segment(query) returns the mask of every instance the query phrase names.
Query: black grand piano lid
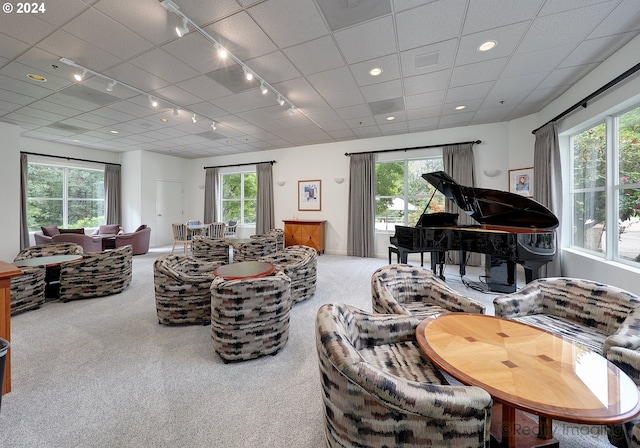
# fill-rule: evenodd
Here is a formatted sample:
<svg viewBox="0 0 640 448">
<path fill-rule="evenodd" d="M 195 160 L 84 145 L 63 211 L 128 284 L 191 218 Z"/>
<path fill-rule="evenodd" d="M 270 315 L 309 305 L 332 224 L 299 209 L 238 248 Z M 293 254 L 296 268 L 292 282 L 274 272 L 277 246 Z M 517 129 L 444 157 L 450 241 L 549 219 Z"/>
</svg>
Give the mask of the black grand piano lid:
<svg viewBox="0 0 640 448">
<path fill-rule="evenodd" d="M 549 230 L 558 227 L 559 223 L 557 218 L 551 211 L 541 204 L 524 196 L 504 191 L 472 187 L 459 185 L 451 176 L 442 171 L 422 174 L 423 178 L 479 223 L 487 225 L 542 229 Z"/>
</svg>

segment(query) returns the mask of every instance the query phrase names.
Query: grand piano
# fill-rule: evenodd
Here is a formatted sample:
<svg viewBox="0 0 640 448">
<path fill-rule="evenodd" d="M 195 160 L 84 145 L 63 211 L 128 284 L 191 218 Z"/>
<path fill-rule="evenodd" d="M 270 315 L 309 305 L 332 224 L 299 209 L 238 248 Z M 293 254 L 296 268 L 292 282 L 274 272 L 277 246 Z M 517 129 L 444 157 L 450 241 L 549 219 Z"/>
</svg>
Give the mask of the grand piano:
<svg viewBox="0 0 640 448">
<path fill-rule="evenodd" d="M 476 225 L 457 225 L 457 215 L 446 213 L 427 213 L 430 200 L 415 227 L 405 226 L 396 226 L 395 234 L 390 240 L 406 263 L 406 253 L 431 252 L 431 269 L 444 280 L 443 267 L 447 250 L 460 251 L 460 274 L 465 276 L 465 264 L 466 252 L 485 253 L 485 267 L 488 289 L 497 292 L 514 292 L 517 284 L 516 265 L 523 265 L 526 282 L 538 278 L 540 268 L 553 259 L 556 250 L 554 229 L 559 225 L 557 217 L 543 205 L 524 196 L 503 191 L 459 185 L 453 178 L 443 171 L 422 174 L 423 178 L 480 224 Z"/>
</svg>

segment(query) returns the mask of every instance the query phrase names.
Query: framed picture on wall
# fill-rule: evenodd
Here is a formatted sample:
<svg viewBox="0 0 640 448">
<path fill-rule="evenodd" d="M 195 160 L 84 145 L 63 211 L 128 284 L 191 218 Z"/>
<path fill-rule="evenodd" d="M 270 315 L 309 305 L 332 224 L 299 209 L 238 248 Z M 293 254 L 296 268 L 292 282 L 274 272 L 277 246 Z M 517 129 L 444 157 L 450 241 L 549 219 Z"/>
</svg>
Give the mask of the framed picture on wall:
<svg viewBox="0 0 640 448">
<path fill-rule="evenodd" d="M 298 182 L 298 211 L 321 211 L 321 180 L 302 180 Z"/>
<path fill-rule="evenodd" d="M 533 181 L 534 183 L 533 174 L 533 166 L 528 168 L 524 168 L 509 170 L 509 191 L 518 194 L 528 197 L 533 197 Z"/>
</svg>

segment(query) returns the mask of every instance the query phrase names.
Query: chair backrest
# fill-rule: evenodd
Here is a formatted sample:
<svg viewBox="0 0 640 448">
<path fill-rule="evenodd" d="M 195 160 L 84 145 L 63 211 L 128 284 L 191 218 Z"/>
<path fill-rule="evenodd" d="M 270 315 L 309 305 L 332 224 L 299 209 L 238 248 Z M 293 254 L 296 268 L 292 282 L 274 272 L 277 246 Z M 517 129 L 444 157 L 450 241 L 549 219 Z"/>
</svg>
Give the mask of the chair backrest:
<svg viewBox="0 0 640 448">
<path fill-rule="evenodd" d="M 277 252 L 277 239 L 273 237 L 265 237 L 261 238 L 252 238 L 251 241 L 239 244 L 234 247 L 234 261 L 246 261 L 257 260 L 264 256 Z"/>
<path fill-rule="evenodd" d="M 218 261 L 228 263 L 229 259 L 229 244 L 226 240 L 218 238 L 208 238 L 201 236 L 194 236 L 192 243 L 192 253 L 195 258 L 208 261 Z"/>
<path fill-rule="evenodd" d="M 83 254 L 83 249 L 81 245 L 74 243 L 58 243 L 54 244 L 46 244 L 28 247 L 19 252 L 14 259 L 14 261 L 18 261 L 38 257 L 54 255 L 79 255 Z"/>
<path fill-rule="evenodd" d="M 208 227 L 206 236 L 210 238 L 222 238 L 225 236 L 225 232 L 226 224 L 223 222 L 215 222 L 209 224 Z"/>
<path fill-rule="evenodd" d="M 173 235 L 174 241 L 186 241 L 187 237 L 187 228 L 185 224 L 181 223 L 173 223 L 172 226 Z"/>
<path fill-rule="evenodd" d="M 68 233 L 62 233 L 51 238 L 53 243 L 66 242 L 70 242 L 80 244 L 83 248 L 84 253 L 91 252 L 102 252 L 102 239 L 98 237 L 94 238 L 90 236 L 84 234 Z"/>
</svg>

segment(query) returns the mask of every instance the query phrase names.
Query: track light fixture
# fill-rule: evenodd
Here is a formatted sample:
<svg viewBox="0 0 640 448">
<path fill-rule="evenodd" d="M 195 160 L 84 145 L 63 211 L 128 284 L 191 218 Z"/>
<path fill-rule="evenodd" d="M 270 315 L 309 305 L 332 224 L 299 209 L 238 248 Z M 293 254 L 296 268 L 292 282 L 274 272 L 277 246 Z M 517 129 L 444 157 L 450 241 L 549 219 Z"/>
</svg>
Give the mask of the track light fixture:
<svg viewBox="0 0 640 448">
<path fill-rule="evenodd" d="M 247 65 L 234 55 L 226 50 L 220 43 L 181 11 L 179 6 L 171 0 L 161 0 L 160 4 L 168 11 L 177 15 L 183 22 L 183 28 L 195 30 L 199 33 L 206 39 L 213 44 L 218 53 L 221 58 L 229 57 L 231 59 L 243 69 L 246 79 L 250 81 L 254 78 L 260 81 L 262 94 L 266 94 L 270 90 L 277 96 L 279 105 L 284 105 L 286 103 L 291 107 L 295 109 L 295 105 L 290 101 L 276 89 L 248 67 Z M 307 118 L 319 127 L 321 127 L 308 117 Z"/>
<path fill-rule="evenodd" d="M 194 112 L 192 116 L 192 121 L 194 124 L 197 123 L 196 115 Z"/>
<path fill-rule="evenodd" d="M 291 117 L 292 116 L 294 115 L 295 107 L 293 106 L 291 106 L 288 111 L 288 113 Z"/>
<path fill-rule="evenodd" d="M 175 107 L 173 109 L 173 114 L 174 116 L 178 116 L 178 109 L 179 108 Z"/>
<path fill-rule="evenodd" d="M 149 99 L 151 106 L 155 108 L 158 107 L 158 101 L 154 98 L 150 96 L 149 95 Z"/>
<path fill-rule="evenodd" d="M 81 72 L 82 73 L 78 72 L 74 74 L 74 79 L 77 81 L 81 81 L 85 78 L 87 74 L 87 70 L 85 69 Z"/>
<path fill-rule="evenodd" d="M 217 130 L 216 122 L 214 120 L 211 125 L 212 130 L 215 131 Z"/>
<path fill-rule="evenodd" d="M 189 32 L 188 23 L 188 19 L 184 18 L 183 19 L 183 26 L 181 27 L 176 27 L 175 30 L 178 37 L 182 37 Z"/>
<path fill-rule="evenodd" d="M 112 81 L 107 85 L 106 90 L 106 91 L 111 92 L 112 92 L 116 84 L 116 81 Z"/>
</svg>

